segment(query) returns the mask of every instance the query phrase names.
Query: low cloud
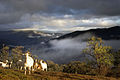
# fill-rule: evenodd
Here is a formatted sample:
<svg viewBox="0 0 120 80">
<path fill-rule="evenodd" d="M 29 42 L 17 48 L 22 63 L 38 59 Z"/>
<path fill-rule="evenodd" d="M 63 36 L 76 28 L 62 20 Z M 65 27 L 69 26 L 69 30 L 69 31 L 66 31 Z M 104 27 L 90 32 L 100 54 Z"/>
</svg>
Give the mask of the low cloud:
<svg viewBox="0 0 120 80">
<path fill-rule="evenodd" d="M 49 43 L 51 44 L 53 49 L 62 50 L 71 49 L 72 50 L 76 50 L 80 51 L 85 48 L 86 44 L 85 42 L 77 41 L 76 41 L 72 39 L 66 39 L 62 40 L 53 40 Z"/>
<path fill-rule="evenodd" d="M 42 44 L 35 45 L 31 45 L 32 50 L 32 54 L 33 53 L 39 56 L 40 59 L 49 60 L 51 60 L 57 63 L 67 63 L 71 61 L 79 60 L 83 61 L 84 59 L 84 54 L 83 56 L 82 51 L 86 46 L 86 42 L 83 42 L 80 38 L 79 40 L 77 39 L 65 39 L 61 40 L 52 40 L 49 42 L 50 46 L 51 47 L 45 47 L 39 46 Z"/>
</svg>

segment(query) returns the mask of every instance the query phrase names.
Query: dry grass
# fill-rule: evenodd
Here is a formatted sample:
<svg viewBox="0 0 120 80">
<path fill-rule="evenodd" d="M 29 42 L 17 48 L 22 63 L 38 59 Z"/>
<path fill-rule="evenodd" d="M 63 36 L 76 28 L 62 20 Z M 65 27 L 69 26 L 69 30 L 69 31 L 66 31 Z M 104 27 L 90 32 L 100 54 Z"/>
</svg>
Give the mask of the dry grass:
<svg viewBox="0 0 120 80">
<path fill-rule="evenodd" d="M 59 72 L 45 72 L 39 71 L 35 72 L 30 75 L 24 75 L 24 72 L 22 71 L 14 70 L 10 69 L 6 69 L 0 68 L 0 80 L 120 80 L 115 78 L 109 77 L 103 77 L 93 76 L 85 75 L 75 74 L 71 74 Z"/>
</svg>

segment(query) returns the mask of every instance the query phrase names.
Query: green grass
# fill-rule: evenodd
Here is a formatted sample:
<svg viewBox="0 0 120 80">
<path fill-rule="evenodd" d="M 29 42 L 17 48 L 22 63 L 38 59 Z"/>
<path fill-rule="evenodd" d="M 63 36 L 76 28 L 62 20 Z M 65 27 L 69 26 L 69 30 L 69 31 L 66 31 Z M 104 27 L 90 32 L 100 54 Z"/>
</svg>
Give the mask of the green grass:
<svg viewBox="0 0 120 80">
<path fill-rule="evenodd" d="M 11 69 L 6 69 L 0 68 L 0 80 L 118 80 L 118 79 L 110 77 L 105 77 L 91 76 L 87 75 L 75 74 L 71 74 L 59 72 L 45 72 L 39 71 L 35 72 L 30 75 L 26 74 L 28 75 L 24 75 L 24 71 L 20 71 Z"/>
</svg>

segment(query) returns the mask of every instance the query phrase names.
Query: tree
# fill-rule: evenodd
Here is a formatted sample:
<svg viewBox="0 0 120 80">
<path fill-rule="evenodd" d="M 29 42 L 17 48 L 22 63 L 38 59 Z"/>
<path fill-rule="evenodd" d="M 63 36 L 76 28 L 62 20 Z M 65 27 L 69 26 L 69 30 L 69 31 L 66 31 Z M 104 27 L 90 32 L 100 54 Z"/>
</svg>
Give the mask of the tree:
<svg viewBox="0 0 120 80">
<path fill-rule="evenodd" d="M 15 63 L 19 60 L 21 59 L 22 61 L 22 57 L 23 51 L 22 49 L 25 47 L 21 46 L 17 46 L 11 50 L 12 54 L 12 59 L 14 64 Z M 15 65 L 16 67 L 16 64 Z"/>
<path fill-rule="evenodd" d="M 0 60 L 4 62 L 8 59 L 9 53 L 9 47 L 8 46 L 4 46 L 3 44 L 3 47 L 0 52 Z"/>
<path fill-rule="evenodd" d="M 89 39 L 87 47 L 84 51 L 86 53 L 92 57 L 94 62 L 95 62 L 96 65 L 94 66 L 96 66 L 98 71 L 97 70 L 98 74 L 102 75 L 106 75 L 108 71 L 109 67 L 110 69 L 113 64 L 113 60 L 114 60 L 113 56 L 111 52 L 112 47 L 108 46 L 104 46 L 103 43 L 102 39 L 101 38 L 97 38 L 93 36 L 93 37 Z"/>
</svg>

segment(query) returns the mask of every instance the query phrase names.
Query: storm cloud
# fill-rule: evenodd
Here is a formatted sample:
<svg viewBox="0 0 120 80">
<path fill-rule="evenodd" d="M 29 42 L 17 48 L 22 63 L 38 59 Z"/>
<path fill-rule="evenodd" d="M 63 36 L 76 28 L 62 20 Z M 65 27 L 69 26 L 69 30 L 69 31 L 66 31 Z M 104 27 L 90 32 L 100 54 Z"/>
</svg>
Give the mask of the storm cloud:
<svg viewBox="0 0 120 80">
<path fill-rule="evenodd" d="M 83 27 L 86 28 L 86 27 L 89 29 L 88 27 L 94 28 L 95 27 L 109 27 L 118 25 L 119 27 L 120 18 L 119 20 L 120 14 L 120 0 L 80 0 L 0 0 L 0 28 L 1 30 L 8 29 L 15 29 L 32 28 L 36 28 L 36 24 L 37 25 L 37 29 L 40 29 L 40 31 L 42 26 L 42 30 L 48 30 L 48 29 L 52 31 L 55 30 L 55 31 L 62 30 L 67 30 L 65 29 L 72 30 L 70 29 L 80 30 L 82 26 Z M 66 27 L 67 26 L 69 27 Z"/>
</svg>

